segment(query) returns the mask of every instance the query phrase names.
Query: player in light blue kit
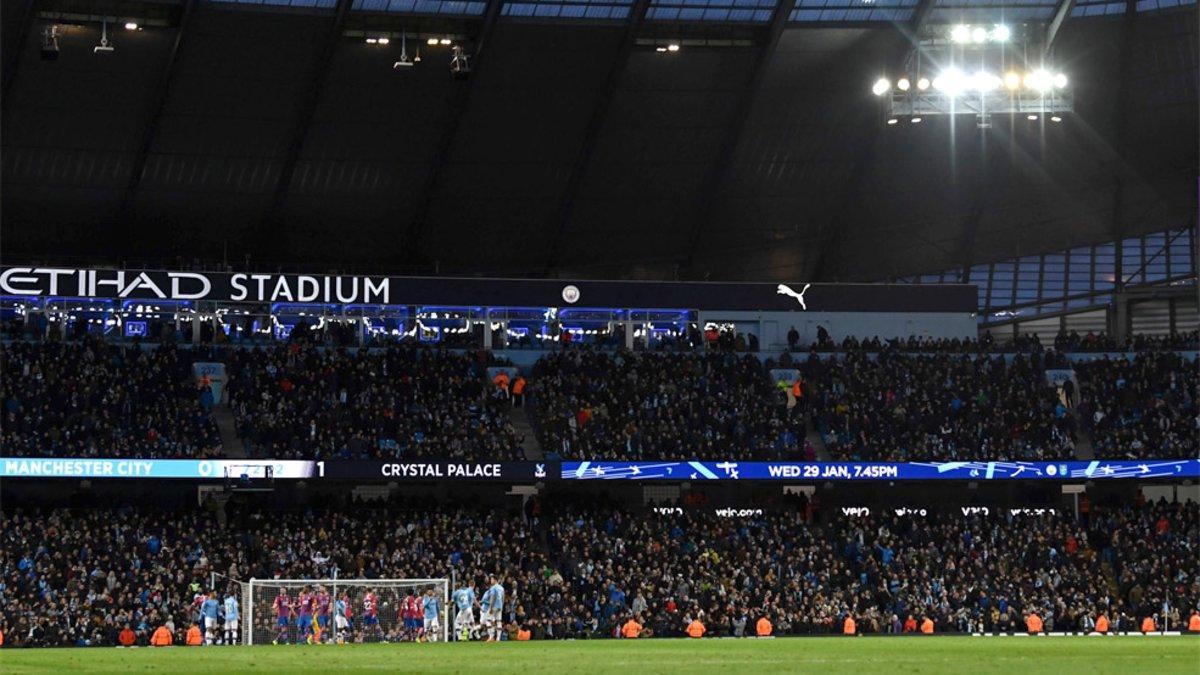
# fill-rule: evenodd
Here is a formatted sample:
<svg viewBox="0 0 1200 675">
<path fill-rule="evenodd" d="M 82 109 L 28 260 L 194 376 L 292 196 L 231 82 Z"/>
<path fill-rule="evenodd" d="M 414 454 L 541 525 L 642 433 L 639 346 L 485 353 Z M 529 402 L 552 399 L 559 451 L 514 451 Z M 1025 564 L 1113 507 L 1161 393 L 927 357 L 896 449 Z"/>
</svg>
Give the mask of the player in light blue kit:
<svg viewBox="0 0 1200 675">
<path fill-rule="evenodd" d="M 239 616 L 239 602 L 231 591 L 224 599 L 224 627 L 225 645 L 237 644 Z"/>
<path fill-rule="evenodd" d="M 499 641 L 503 630 L 502 619 L 502 613 L 504 605 L 505 591 L 497 576 L 493 575 L 489 579 L 491 585 L 484 594 L 481 603 L 481 621 L 488 635 L 486 642 Z"/>
<path fill-rule="evenodd" d="M 209 645 L 214 644 L 217 634 L 217 627 L 219 611 L 219 604 L 217 600 L 217 594 L 214 589 L 207 596 L 201 607 L 201 615 L 203 619 L 204 631 L 204 644 Z"/>
<path fill-rule="evenodd" d="M 459 640 L 468 641 L 477 630 L 474 621 L 473 608 L 476 598 L 474 589 L 471 585 L 455 590 L 451 597 L 457 610 L 454 622 L 454 627 Z"/>
<path fill-rule="evenodd" d="M 434 588 L 428 588 L 422 600 L 423 617 L 424 639 L 429 642 L 437 642 L 440 632 L 440 623 L 441 599 L 436 596 Z"/>
</svg>

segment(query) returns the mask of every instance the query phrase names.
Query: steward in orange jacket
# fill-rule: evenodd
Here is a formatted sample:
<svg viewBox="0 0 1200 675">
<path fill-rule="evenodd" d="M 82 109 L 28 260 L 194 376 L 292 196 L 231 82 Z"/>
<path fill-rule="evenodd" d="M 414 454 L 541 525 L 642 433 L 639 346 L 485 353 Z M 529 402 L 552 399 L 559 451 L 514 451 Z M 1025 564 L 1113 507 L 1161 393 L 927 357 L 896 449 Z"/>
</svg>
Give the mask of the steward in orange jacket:
<svg viewBox="0 0 1200 675">
<path fill-rule="evenodd" d="M 766 616 L 762 616 L 758 621 L 756 625 L 756 634 L 760 637 L 770 636 L 773 632 L 773 628 L 772 624 Z"/>
<path fill-rule="evenodd" d="M 1195 633 L 1200 633 L 1200 611 L 1193 610 L 1188 622 L 1188 626 L 1187 631 Z"/>
<path fill-rule="evenodd" d="M 1110 626 L 1109 621 L 1105 614 L 1101 613 L 1097 618 L 1095 624 L 1095 631 L 1099 633 L 1108 633 Z"/>
<path fill-rule="evenodd" d="M 620 633 L 623 638 L 638 638 L 643 628 L 642 624 L 637 621 L 636 618 L 631 617 L 621 628 Z"/>
<path fill-rule="evenodd" d="M 843 627 L 843 635 L 855 635 L 857 631 L 856 630 L 856 624 L 851 615 L 847 615 L 844 622 Z"/>
<path fill-rule="evenodd" d="M 1043 629 L 1043 621 L 1035 612 L 1031 612 L 1026 618 L 1025 621 L 1028 633 L 1033 634 L 1041 633 Z"/>
<path fill-rule="evenodd" d="M 189 627 L 186 633 L 186 644 L 189 646 L 199 646 L 203 644 L 203 641 L 200 629 L 197 624 L 194 624 Z"/>
<path fill-rule="evenodd" d="M 1141 626 L 1141 632 L 1145 633 L 1154 632 L 1158 629 L 1152 616 L 1148 616 L 1143 619 Z"/>
<path fill-rule="evenodd" d="M 694 619 L 687 627 L 686 632 L 689 637 L 694 638 L 700 638 L 705 634 L 706 630 L 705 626 L 697 619 Z"/>
<path fill-rule="evenodd" d="M 922 622 L 920 628 L 921 632 L 928 635 L 934 633 L 934 623 L 931 618 L 927 616 Z"/>
<path fill-rule="evenodd" d="M 151 646 L 170 646 L 173 642 L 173 637 L 171 633 L 165 625 L 161 625 L 153 632 L 150 642 Z"/>
</svg>

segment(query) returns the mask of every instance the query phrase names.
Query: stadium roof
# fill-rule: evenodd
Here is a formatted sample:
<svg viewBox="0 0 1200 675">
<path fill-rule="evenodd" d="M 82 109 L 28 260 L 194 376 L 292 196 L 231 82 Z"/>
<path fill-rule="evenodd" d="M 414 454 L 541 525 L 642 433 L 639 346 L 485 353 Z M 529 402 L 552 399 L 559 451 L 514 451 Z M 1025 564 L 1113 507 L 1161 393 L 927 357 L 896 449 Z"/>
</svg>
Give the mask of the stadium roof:
<svg viewBox="0 0 1200 675">
<path fill-rule="evenodd" d="M 1197 172 L 1197 8 L 1167 0 L 1093 1 L 1009 0 L 638 0 L 41 0 L 36 4 L 4 0 L 3 258 L 165 264 L 202 259 L 297 268 L 642 278 L 872 280 L 959 268 L 1194 224 Z M 887 127 L 869 86 L 880 73 L 899 68 L 914 36 L 954 21 L 1000 22 L 1042 32 L 1059 11 L 1067 18 L 1053 43 L 1054 60 L 1071 76 L 1076 112 L 1060 124 L 1014 119 L 982 131 L 968 118 Z M 450 47 L 427 40 L 462 43 L 474 57 L 472 77 L 454 80 L 449 72 Z M 52 62 L 39 58 L 42 29 L 57 23 L 61 56 Z M 115 52 L 93 54 L 105 16 Z M 393 68 L 403 40 L 407 56 L 423 56 L 415 67 Z"/>
</svg>

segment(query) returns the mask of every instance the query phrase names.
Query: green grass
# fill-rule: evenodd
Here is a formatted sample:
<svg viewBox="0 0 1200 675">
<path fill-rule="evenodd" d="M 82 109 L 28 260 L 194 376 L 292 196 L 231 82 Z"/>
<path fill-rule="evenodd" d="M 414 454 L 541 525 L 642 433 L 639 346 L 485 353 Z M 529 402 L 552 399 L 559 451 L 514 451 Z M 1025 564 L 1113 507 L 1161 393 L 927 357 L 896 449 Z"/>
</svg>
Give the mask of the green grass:
<svg viewBox="0 0 1200 675">
<path fill-rule="evenodd" d="M 138 671 L 202 673 L 281 672 L 288 670 L 364 670 L 430 673 L 621 673 L 625 675 L 664 673 L 818 672 L 831 673 L 999 673 L 1025 675 L 1050 672 L 1056 675 L 1109 673 L 1200 674 L 1200 639 L 1181 637 L 1026 637 L 982 638 L 941 636 L 928 638 L 800 638 L 765 640 L 623 640 L 505 643 L 294 646 L 140 648 L 125 650 L 112 648 L 0 650 L 0 672 L 5 674 L 53 672 L 123 672 Z"/>
</svg>

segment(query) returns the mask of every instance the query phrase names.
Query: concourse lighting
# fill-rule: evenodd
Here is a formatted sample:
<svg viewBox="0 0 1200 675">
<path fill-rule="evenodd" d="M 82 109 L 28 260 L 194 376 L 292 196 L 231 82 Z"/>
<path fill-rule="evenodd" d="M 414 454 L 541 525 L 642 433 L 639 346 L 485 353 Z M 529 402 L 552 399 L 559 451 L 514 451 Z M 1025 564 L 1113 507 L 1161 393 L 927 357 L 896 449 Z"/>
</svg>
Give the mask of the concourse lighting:
<svg viewBox="0 0 1200 675">
<path fill-rule="evenodd" d="M 672 52 L 678 52 L 680 49 L 680 45 L 675 43 L 667 44 L 667 51 Z"/>
<path fill-rule="evenodd" d="M 428 38 L 427 41 L 427 45 L 432 46 L 436 46 L 439 42 L 437 38 Z"/>
<path fill-rule="evenodd" d="M 1036 121 L 1039 119 L 1038 115 L 1034 114 L 1029 114 L 1031 115 L 1027 115 L 1027 119 L 1031 121 Z"/>
<path fill-rule="evenodd" d="M 875 82 L 872 88 L 872 92 L 877 96 L 881 96 L 888 92 L 891 87 L 890 82 L 885 78 L 881 78 Z"/>
<path fill-rule="evenodd" d="M 125 22 L 124 26 L 126 30 L 138 30 L 139 26 L 136 22 L 129 21 L 131 22 Z"/>
<path fill-rule="evenodd" d="M 911 84 L 908 78 L 902 78 L 898 80 L 896 87 L 901 91 L 907 92 L 910 88 Z"/>
<path fill-rule="evenodd" d="M 665 53 L 667 50 L 665 46 L 657 46 L 654 51 L 661 53 Z"/>
<path fill-rule="evenodd" d="M 910 121 L 913 124 L 917 124 L 922 122 L 922 118 L 918 116 L 916 117 L 912 117 Z"/>
<path fill-rule="evenodd" d="M 890 118 L 886 121 L 888 125 L 895 125 L 899 122 L 897 118 Z"/>
<path fill-rule="evenodd" d="M 382 38 L 378 38 L 377 43 L 381 45 L 385 45 L 389 44 L 390 40 L 388 37 L 380 37 Z"/>
<path fill-rule="evenodd" d="M 917 82 L 917 86 L 918 90 L 924 91 L 928 89 L 930 85 L 930 81 L 924 77 L 920 77 Z"/>
<path fill-rule="evenodd" d="M 1001 24 L 997 24 L 992 33 L 992 39 L 997 42 L 1007 42 L 1011 36 L 1011 31 L 1008 26 Z"/>
<path fill-rule="evenodd" d="M 1056 123 L 1060 123 L 1063 119 L 1059 116 L 1055 115 L 1050 118 L 1052 122 Z"/>
<path fill-rule="evenodd" d="M 965 43 L 970 41 L 971 37 L 971 31 L 969 26 L 960 24 L 955 26 L 951 30 L 951 41 L 958 43 Z"/>
<path fill-rule="evenodd" d="M 376 38 L 369 37 L 364 40 L 368 44 L 374 44 L 378 43 L 378 39 Z"/>
<path fill-rule="evenodd" d="M 444 38 L 440 39 L 439 44 L 445 46 L 450 45 L 452 41 L 448 38 Z"/>
</svg>

